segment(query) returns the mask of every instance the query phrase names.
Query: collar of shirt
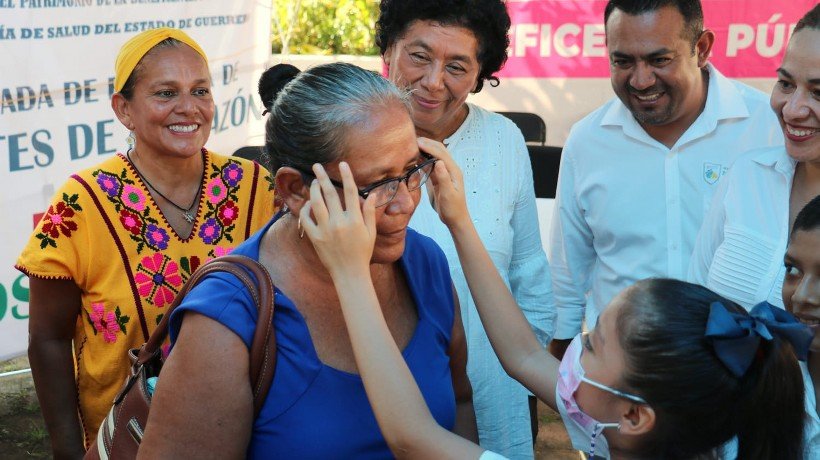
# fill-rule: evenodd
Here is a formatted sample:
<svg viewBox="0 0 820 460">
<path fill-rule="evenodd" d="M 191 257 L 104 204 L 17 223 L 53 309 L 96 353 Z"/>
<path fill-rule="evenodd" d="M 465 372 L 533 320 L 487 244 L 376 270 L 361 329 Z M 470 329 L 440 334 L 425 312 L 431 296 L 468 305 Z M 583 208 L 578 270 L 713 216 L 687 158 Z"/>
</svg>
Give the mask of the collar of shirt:
<svg viewBox="0 0 820 460">
<path fill-rule="evenodd" d="M 703 137 L 715 130 L 719 121 L 727 119 L 741 119 L 749 117 L 749 111 L 743 98 L 738 89 L 711 64 L 707 64 L 707 70 L 710 76 L 708 86 L 706 103 L 703 111 L 700 115 L 675 144 L 674 148 Z M 646 132 L 635 119 L 629 110 L 617 97 L 603 116 L 600 123 L 601 127 L 610 126 L 620 126 L 626 135 L 644 143 L 668 150 L 665 146 L 650 136 Z"/>
<path fill-rule="evenodd" d="M 750 159 L 762 166 L 771 168 L 786 177 L 791 178 L 794 174 L 797 162 L 787 154 L 784 146 L 765 148 L 764 150 Z"/>
<path fill-rule="evenodd" d="M 460 126 L 449 136 L 441 142 L 452 152 L 453 148 L 467 137 L 467 133 L 472 120 L 477 116 L 475 108 L 470 105 L 472 104 L 464 102 L 468 112 L 467 116 Z"/>
</svg>

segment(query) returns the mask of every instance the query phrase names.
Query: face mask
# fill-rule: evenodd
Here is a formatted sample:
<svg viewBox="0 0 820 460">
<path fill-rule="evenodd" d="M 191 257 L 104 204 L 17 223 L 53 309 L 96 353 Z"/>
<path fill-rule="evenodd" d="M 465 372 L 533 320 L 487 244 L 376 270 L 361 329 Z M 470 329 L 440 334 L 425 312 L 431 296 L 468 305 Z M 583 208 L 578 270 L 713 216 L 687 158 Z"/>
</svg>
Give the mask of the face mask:
<svg viewBox="0 0 820 460">
<path fill-rule="evenodd" d="M 620 423 L 601 423 L 582 411 L 575 400 L 574 396 L 581 382 L 586 383 L 613 394 L 641 404 L 646 404 L 645 400 L 639 397 L 619 391 L 585 377 L 580 359 L 582 351 L 581 333 L 573 339 L 564 356 L 559 368 L 559 378 L 556 389 L 558 409 L 570 437 L 574 448 L 588 453 L 591 458 L 596 455 L 608 458 L 609 450 L 605 436 L 600 436 L 605 428 L 620 428 Z"/>
</svg>

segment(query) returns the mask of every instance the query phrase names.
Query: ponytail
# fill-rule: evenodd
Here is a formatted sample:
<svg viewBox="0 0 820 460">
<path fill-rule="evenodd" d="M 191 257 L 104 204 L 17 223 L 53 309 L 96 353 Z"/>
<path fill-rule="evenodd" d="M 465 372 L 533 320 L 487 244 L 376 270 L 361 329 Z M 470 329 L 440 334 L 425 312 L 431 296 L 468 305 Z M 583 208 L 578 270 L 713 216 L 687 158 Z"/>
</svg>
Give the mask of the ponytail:
<svg viewBox="0 0 820 460">
<path fill-rule="evenodd" d="M 808 328 L 790 314 L 766 302 L 759 303 L 748 313 L 734 305 L 731 310 L 721 302 L 713 302 L 710 306 L 705 335 L 709 344 L 713 347 L 715 356 L 738 380 L 736 406 L 740 458 L 798 458 L 801 450 L 803 415 L 804 387 L 801 371 L 797 359 L 806 360 L 813 335 Z"/>
<path fill-rule="evenodd" d="M 801 370 L 790 343 L 776 336 L 770 341 L 763 341 L 760 345 L 758 357 L 744 377 L 738 392 L 737 410 L 741 424 L 738 430 L 738 459 L 795 459 L 802 458 L 803 452 L 802 448 L 805 413 L 804 403 L 805 391 Z"/>
<path fill-rule="evenodd" d="M 670 279 L 651 279 L 638 282 L 625 292 L 621 310 L 617 320 L 620 344 L 624 351 L 625 367 L 622 379 L 626 388 L 644 398 L 657 414 L 655 426 L 638 447 L 636 454 L 646 458 L 689 459 L 710 453 L 737 435 L 739 442 L 739 459 L 800 458 L 804 416 L 804 390 L 802 374 L 794 352 L 804 345 L 794 346 L 781 335 L 783 325 L 774 320 L 754 318 L 740 306 L 701 286 Z M 810 334 L 801 324 L 788 326 L 806 347 L 805 334 Z M 714 328 L 713 304 L 720 305 L 724 321 Z M 766 311 L 780 320 L 783 314 L 796 323 L 795 319 L 783 310 Z M 736 322 L 742 330 L 731 329 Z"/>
</svg>

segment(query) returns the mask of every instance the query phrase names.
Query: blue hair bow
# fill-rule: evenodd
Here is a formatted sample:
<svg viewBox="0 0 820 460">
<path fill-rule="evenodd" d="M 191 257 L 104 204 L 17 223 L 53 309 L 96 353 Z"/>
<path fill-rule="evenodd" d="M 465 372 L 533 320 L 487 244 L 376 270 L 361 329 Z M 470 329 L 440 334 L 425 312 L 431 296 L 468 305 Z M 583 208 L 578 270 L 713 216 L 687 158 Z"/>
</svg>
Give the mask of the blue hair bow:
<svg viewBox="0 0 820 460">
<path fill-rule="evenodd" d="M 711 341 L 718 359 L 737 377 L 744 376 L 756 356 L 761 339 L 772 340 L 774 334 L 791 343 L 799 360 L 806 361 L 809 346 L 813 338 L 813 334 L 809 328 L 801 323 L 789 313 L 766 302 L 756 305 L 749 314 L 731 312 L 720 302 L 713 302 L 710 306 L 710 313 L 707 323 L 705 336 Z"/>
</svg>

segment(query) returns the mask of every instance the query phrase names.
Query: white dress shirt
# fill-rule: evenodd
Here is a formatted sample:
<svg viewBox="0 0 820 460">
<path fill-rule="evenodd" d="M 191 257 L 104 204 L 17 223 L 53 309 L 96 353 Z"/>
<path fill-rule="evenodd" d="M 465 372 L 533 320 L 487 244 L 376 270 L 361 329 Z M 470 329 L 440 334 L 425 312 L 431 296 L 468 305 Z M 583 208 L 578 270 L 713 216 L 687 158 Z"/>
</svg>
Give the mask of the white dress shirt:
<svg viewBox="0 0 820 460">
<path fill-rule="evenodd" d="M 463 172 L 468 208 L 479 235 L 496 267 L 518 303 L 541 343 L 546 345 L 553 335 L 555 311 L 547 260 L 541 243 L 531 167 L 525 143 L 519 129 L 507 118 L 468 103 L 469 114 L 459 129 L 444 142 Z M 450 233 L 431 206 L 425 188 L 420 204 L 410 222 L 411 227 L 435 240 L 445 252 L 459 299 L 468 347 L 468 373 L 473 389 L 473 399 L 481 446 L 512 459 L 533 458 L 533 450 L 527 390 L 506 375 L 490 345 L 471 296 Z"/>
<path fill-rule="evenodd" d="M 783 309 L 781 290 L 785 274 L 783 259 L 788 242 L 789 220 L 789 200 L 796 162 L 787 155 L 784 146 L 756 150 L 735 162 L 730 172 L 722 181 L 698 236 L 689 270 L 689 280 L 707 287 L 749 310 L 758 303 L 765 300 Z"/>
<path fill-rule="evenodd" d="M 727 79 L 709 64 L 710 77 L 704 110 L 671 149 L 648 135 L 621 101 L 615 98 L 574 125 L 563 151 L 549 247 L 550 264 L 558 315 L 555 338 L 570 339 L 580 332 L 583 319 L 592 329 L 599 314 L 618 293 L 638 280 L 650 277 L 685 278 L 696 236 L 720 178 L 741 153 L 761 146 L 782 145 L 782 134 L 765 94 L 740 83 Z"/>
</svg>

